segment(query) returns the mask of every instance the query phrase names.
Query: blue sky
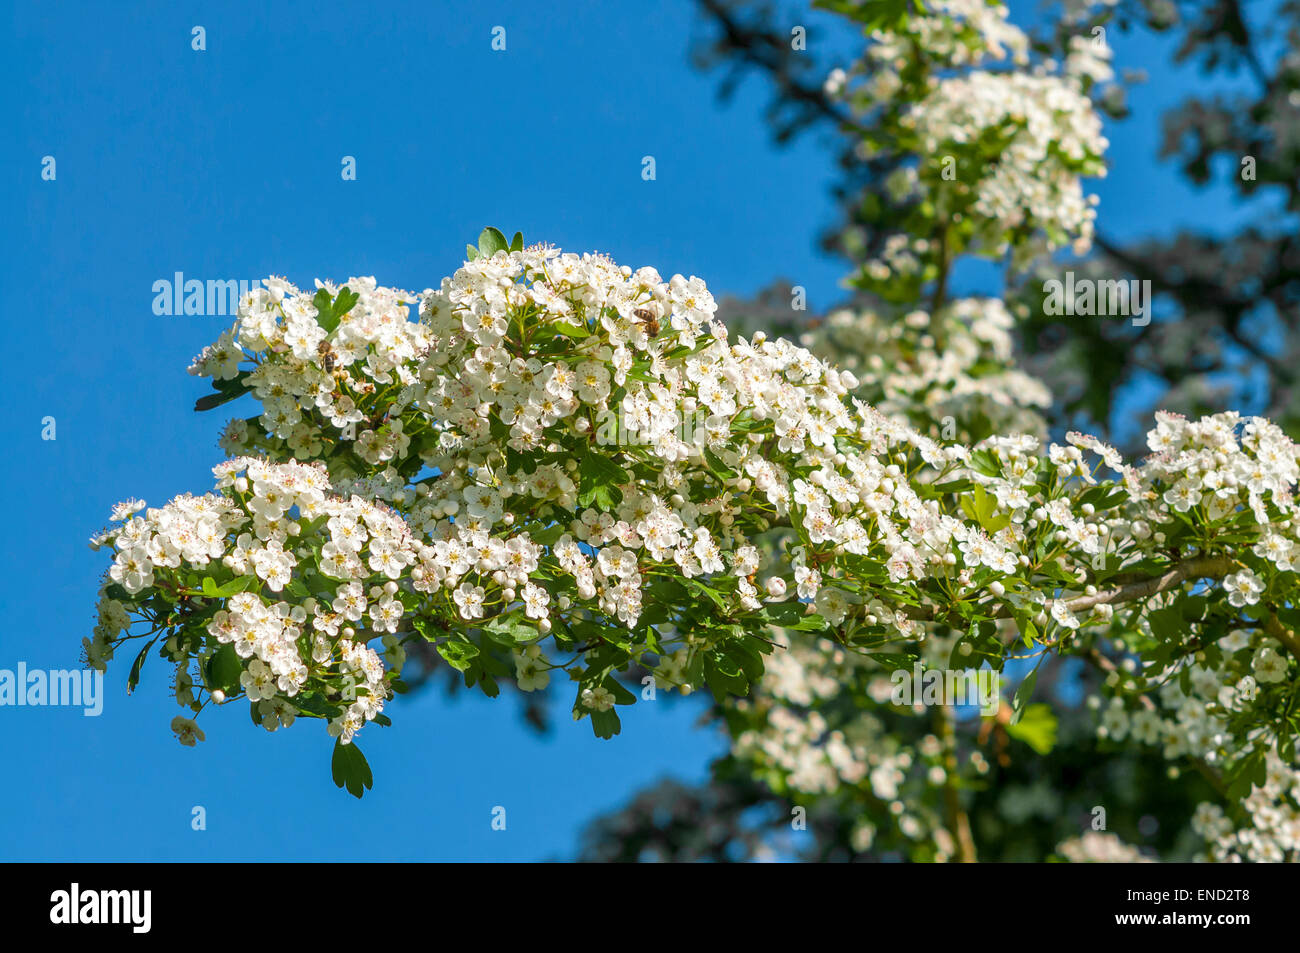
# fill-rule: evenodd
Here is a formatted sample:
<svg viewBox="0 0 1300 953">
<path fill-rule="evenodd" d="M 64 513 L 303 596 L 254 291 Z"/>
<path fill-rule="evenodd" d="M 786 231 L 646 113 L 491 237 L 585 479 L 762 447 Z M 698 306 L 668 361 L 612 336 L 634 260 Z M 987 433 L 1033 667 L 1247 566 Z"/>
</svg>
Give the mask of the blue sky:
<svg viewBox="0 0 1300 953">
<path fill-rule="evenodd" d="M 813 310 L 835 303 L 840 266 L 816 252 L 816 233 L 835 216 L 826 190 L 834 171 L 812 138 L 777 152 L 759 115 L 768 89 L 752 81 L 729 107 L 716 103 L 715 78 L 691 70 L 686 51 L 696 24 L 692 4 L 609 2 L 446 4 L 425 2 L 341 7 L 328 3 L 181 3 L 122 8 L 47 2 L 10 4 L 2 41 L 12 80 L 0 92 L 8 133 L 0 144 L 4 218 L 16 234 L 5 257 L 11 340 L 6 426 L 18 464 L 4 473 L 14 532 L 4 550 L 0 668 L 74 668 L 106 560 L 84 545 L 117 500 L 136 495 L 156 505 L 183 491 L 208 489 L 222 415 L 192 412 L 205 387 L 184 372 L 190 358 L 226 326 L 224 317 L 155 316 L 152 284 L 177 272 L 205 280 L 284 274 L 299 284 L 360 274 L 414 290 L 439 283 L 486 223 L 578 251 L 602 249 L 624 264 L 703 276 L 717 294 L 754 292 L 779 275 L 806 287 Z M 205 744 L 185 750 L 170 735 L 169 668 L 152 658 L 134 697 L 125 696 L 126 658 L 109 669 L 103 716 L 87 719 L 76 709 L 0 708 L 8 783 L 0 787 L 0 860 L 531 859 L 572 854 L 581 825 L 661 776 L 700 781 L 722 739 L 695 726 L 698 704 L 661 701 L 625 712 L 623 736 L 606 743 L 562 719 L 541 739 L 523 724 L 513 701 L 427 692 L 392 703 L 393 728 L 370 727 L 361 737 L 377 786 L 359 803 L 329 782 L 330 741 L 315 723 L 268 736 L 239 710 L 204 713 Z M 1180 222 L 1218 222 L 1228 207 L 1196 196 L 1154 166 L 1155 112 L 1177 95 L 1162 66 L 1166 48 L 1114 38 L 1123 62 L 1149 69 L 1157 81 L 1137 93 L 1137 118 L 1114 132 L 1116 171 L 1100 188 L 1108 230 L 1123 237 Z M 507 807 L 507 831 L 490 830 L 491 810 Z M 193 806 L 206 808 L 207 831 L 190 830 Z M 506 52 L 491 50 L 493 26 L 506 27 Z M 57 440 L 41 440 L 43 417 L 57 418 Z M 356 157 L 357 180 L 341 179 L 342 157 Z M 193 26 L 206 28 L 206 51 L 191 50 Z M 656 181 L 641 179 L 644 155 L 656 157 Z M 45 155 L 57 160 L 57 179 L 41 181 Z"/>
</svg>

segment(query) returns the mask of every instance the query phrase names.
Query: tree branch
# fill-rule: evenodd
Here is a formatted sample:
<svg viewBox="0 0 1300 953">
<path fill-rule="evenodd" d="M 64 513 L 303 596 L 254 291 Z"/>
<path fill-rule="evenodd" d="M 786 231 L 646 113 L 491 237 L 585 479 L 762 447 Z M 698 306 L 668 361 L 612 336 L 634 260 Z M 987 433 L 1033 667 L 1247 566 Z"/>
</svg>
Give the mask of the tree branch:
<svg viewBox="0 0 1300 953">
<path fill-rule="evenodd" d="M 1189 559 L 1160 576 L 1148 577 L 1091 595 L 1082 595 L 1066 601 L 1065 605 L 1073 612 L 1084 612 L 1098 605 L 1132 602 L 1172 589 L 1186 581 L 1199 578 L 1221 578 L 1237 568 L 1238 564 L 1228 556 L 1197 556 Z M 914 621 L 957 621 L 960 627 L 965 623 L 951 606 L 941 609 L 931 606 L 905 608 L 902 614 Z M 991 613 L 991 618 L 1010 618 L 1014 612 L 1010 606 L 1003 604 Z"/>
</svg>

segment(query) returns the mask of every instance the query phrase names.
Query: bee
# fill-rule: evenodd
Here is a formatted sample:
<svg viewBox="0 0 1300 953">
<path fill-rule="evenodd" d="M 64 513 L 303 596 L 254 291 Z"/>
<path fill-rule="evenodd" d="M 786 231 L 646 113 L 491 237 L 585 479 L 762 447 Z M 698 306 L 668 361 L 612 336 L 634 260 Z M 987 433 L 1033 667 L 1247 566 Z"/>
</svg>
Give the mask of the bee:
<svg viewBox="0 0 1300 953">
<path fill-rule="evenodd" d="M 317 350 L 321 358 L 323 368 L 327 374 L 334 372 L 336 355 L 328 341 L 323 339 L 319 344 Z"/>
<path fill-rule="evenodd" d="M 661 329 L 658 321 L 653 312 L 645 308 L 640 308 L 633 311 L 633 315 L 641 321 L 650 337 L 656 337 Z"/>
</svg>

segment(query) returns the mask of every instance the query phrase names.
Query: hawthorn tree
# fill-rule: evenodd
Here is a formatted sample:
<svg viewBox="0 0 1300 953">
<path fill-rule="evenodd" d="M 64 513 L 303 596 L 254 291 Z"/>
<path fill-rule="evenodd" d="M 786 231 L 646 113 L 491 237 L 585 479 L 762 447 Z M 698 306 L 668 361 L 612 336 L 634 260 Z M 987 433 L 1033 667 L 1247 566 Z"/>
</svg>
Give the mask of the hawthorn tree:
<svg viewBox="0 0 1300 953">
<path fill-rule="evenodd" d="M 242 299 L 236 321 L 189 369 L 214 383 L 200 410 L 251 394 L 262 413 L 227 425 L 212 490 L 151 508 L 130 499 L 92 543 L 112 556 L 86 658 L 100 670 L 123 651 L 133 689 L 152 654 L 174 665 L 180 741 L 195 744 L 202 712 L 236 704 L 269 731 L 319 719 L 334 742 L 334 780 L 359 797 L 373 782 L 356 737 L 371 721 L 383 725 L 411 646 L 428 646 L 472 688 L 543 690 L 561 670 L 573 684 L 572 716 L 608 739 L 640 691 L 706 691 L 723 704 L 736 766 L 798 808 L 834 796 L 834 818 L 859 850 L 885 843 L 915 859 L 976 859 L 968 802 L 991 766 L 984 746 L 1012 739 L 1046 752 L 1057 729 L 1050 707 L 1035 701 L 1038 667 L 1051 656 L 1080 657 L 1107 671 L 1100 729 L 1107 742 L 1158 747 L 1175 768 L 1197 770 L 1212 792 L 1197 814 L 1211 857 L 1280 860 L 1296 848 L 1295 586 L 1297 447 L 1269 420 L 1226 412 L 1192 420 L 1159 413 L 1140 463 L 1080 432 L 1052 442 L 1038 413 L 1047 390 L 1015 367 L 1007 302 L 949 294 L 951 268 L 964 256 L 984 256 L 1021 271 L 1059 248 L 1087 252 L 1096 216 L 1081 179 L 1104 172 L 1105 140 L 1089 94 L 1109 69 L 1107 48 L 1088 36 L 1058 60 L 1041 55 L 998 7 L 976 0 L 932 0 L 923 12 L 890 2 L 873 9 L 862 63 L 830 78 L 830 92 L 861 125 L 866 156 L 885 149 L 911 156 L 888 180 L 893 203 L 854 279 L 876 305 L 835 315 L 805 342 L 728 332 L 703 281 L 562 251 L 486 228 L 455 274 L 417 294 L 358 278 L 305 291 L 278 277 Z M 899 674 L 927 667 L 997 672 L 1024 658 L 1036 665 L 984 725 L 961 721 L 951 706 L 898 696 Z M 1087 842 L 1061 848 L 1068 857 L 1098 849 Z"/>
</svg>

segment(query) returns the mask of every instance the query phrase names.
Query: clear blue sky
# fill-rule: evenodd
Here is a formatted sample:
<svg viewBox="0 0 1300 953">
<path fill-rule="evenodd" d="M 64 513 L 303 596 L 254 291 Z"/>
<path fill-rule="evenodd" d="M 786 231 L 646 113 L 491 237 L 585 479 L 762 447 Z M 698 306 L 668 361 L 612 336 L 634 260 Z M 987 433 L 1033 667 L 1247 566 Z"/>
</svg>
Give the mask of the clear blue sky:
<svg viewBox="0 0 1300 953">
<path fill-rule="evenodd" d="M 226 326 L 224 318 L 154 316 L 152 283 L 180 271 L 203 280 L 284 274 L 297 283 L 362 274 L 417 291 L 449 274 L 484 223 L 578 251 L 603 249 L 625 264 L 704 276 L 716 293 L 752 293 L 779 275 L 806 286 L 814 310 L 835 303 L 840 266 L 816 253 L 816 233 L 834 217 L 826 190 L 834 171 L 811 139 L 776 152 L 759 115 L 768 90 L 754 81 L 729 108 L 715 102 L 715 78 L 693 72 L 686 58 L 696 14 L 689 2 L 425 3 L 162 3 L 135 8 L 45 2 L 6 5 L 0 207 L 12 236 L 4 260 L 11 345 L 4 427 L 16 463 L 4 472 L 12 532 L 4 552 L 0 668 L 74 668 L 106 560 L 84 545 L 114 502 L 133 495 L 158 505 L 179 492 L 208 488 L 222 416 L 192 412 L 203 387 L 184 372 L 190 358 Z M 532 859 L 570 854 L 582 824 L 661 776 L 700 781 L 722 740 L 694 727 L 698 705 L 658 701 L 625 712 L 623 736 L 606 743 L 562 719 L 545 739 L 524 726 L 513 702 L 427 692 L 390 705 L 395 727 L 362 733 L 377 785 L 359 803 L 329 781 L 330 741 L 314 723 L 268 736 L 239 710 L 204 713 L 205 744 L 185 750 L 169 734 L 168 667 L 152 658 L 135 697 L 125 696 L 127 657 L 110 668 L 104 714 L 88 719 L 75 709 L 0 708 L 7 783 L 0 787 L 0 859 Z M 1121 236 L 1223 212 L 1222 202 L 1190 206 L 1187 193 L 1153 165 L 1153 112 L 1173 95 L 1155 84 L 1139 96 L 1139 118 L 1114 133 L 1119 168 L 1103 187 L 1102 213 Z M 1160 79 L 1163 48 L 1137 47 L 1143 65 Z M 508 808 L 508 831 L 490 831 L 493 806 Z M 207 809 L 207 831 L 190 830 L 192 806 Z M 356 157 L 357 181 L 340 179 L 342 156 Z M 506 27 L 507 52 L 490 49 L 493 26 Z M 642 156 L 656 157 L 657 181 L 641 180 Z M 40 440 L 44 416 L 57 418 L 57 441 Z M 191 50 L 192 26 L 206 28 L 206 52 Z M 56 157 L 57 180 L 41 181 L 41 160 Z"/>
</svg>

